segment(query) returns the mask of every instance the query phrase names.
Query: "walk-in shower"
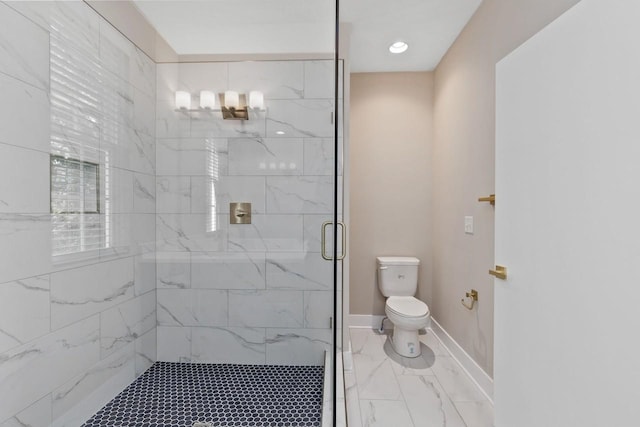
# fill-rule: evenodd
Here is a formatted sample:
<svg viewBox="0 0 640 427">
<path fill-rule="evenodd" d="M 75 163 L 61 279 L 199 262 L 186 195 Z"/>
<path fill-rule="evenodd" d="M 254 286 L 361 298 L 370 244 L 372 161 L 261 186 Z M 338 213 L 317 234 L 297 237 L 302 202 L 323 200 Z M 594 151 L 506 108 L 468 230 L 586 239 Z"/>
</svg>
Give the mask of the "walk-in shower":
<svg viewBox="0 0 640 427">
<path fill-rule="evenodd" d="M 224 33 L 228 44 L 241 37 L 253 52 L 156 52 L 132 31 L 136 19 L 149 19 L 139 32 L 162 27 L 152 11 L 155 2 L 117 2 L 0 2 L 0 90 L 5 100 L 0 109 L 0 254 L 0 426 L 152 425 L 156 426 L 229 425 L 334 425 L 339 353 L 341 346 L 341 257 L 343 227 L 332 227 L 342 220 L 342 64 L 336 53 L 336 3 L 316 0 L 300 5 L 284 0 L 238 2 L 233 20 L 250 22 L 256 32 Z M 282 31 L 293 40 L 311 19 L 317 32 L 313 50 L 276 49 L 272 43 Z M 220 14 L 209 18 L 211 25 L 230 23 L 230 6 L 222 2 L 201 2 L 203 12 L 218 4 Z M 244 118 L 235 121 L 222 113 L 232 97 L 249 104 Z M 199 35 L 195 16 L 192 22 L 178 19 L 184 32 L 193 31 L 194 45 Z M 181 10 L 200 2 L 157 2 Z M 176 102 L 176 93 L 191 100 L 188 105 Z"/>
</svg>

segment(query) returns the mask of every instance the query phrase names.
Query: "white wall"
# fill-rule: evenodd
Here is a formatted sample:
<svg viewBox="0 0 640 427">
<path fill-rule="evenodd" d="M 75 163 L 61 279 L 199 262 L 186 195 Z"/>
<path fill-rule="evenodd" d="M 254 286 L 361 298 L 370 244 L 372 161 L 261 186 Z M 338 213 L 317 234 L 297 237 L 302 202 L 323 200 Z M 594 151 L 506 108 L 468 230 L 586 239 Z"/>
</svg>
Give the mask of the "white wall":
<svg viewBox="0 0 640 427">
<path fill-rule="evenodd" d="M 638 363 L 640 319 L 635 308 L 640 277 L 640 234 L 636 226 L 640 203 L 638 196 L 640 145 L 638 114 L 640 110 L 640 56 L 636 55 L 640 33 L 640 4 L 623 0 L 583 0 L 499 63 L 497 69 L 496 190 L 500 198 L 496 208 L 496 260 L 513 272 L 506 282 L 496 280 L 495 410 L 497 427 L 571 426 L 602 427 L 638 426 L 640 418 L 640 367 Z"/>
<path fill-rule="evenodd" d="M 0 117 L 0 427 L 20 426 L 79 425 L 155 361 L 155 282 L 154 275 L 155 171 L 154 122 L 155 64 L 82 2 L 0 2 L 0 92 L 3 96 Z M 52 128 L 55 134 L 74 139 L 81 145 L 92 140 L 103 155 L 110 158 L 109 169 L 112 211 L 102 218 L 110 223 L 112 246 L 72 263 L 52 260 L 49 194 L 49 158 Z M 90 87 L 94 92 L 93 104 L 75 104 L 51 93 L 65 94 L 64 85 Z M 50 60 L 73 62 L 73 70 L 50 73 Z M 70 56 L 50 55 L 50 45 L 57 52 L 70 52 Z"/>
</svg>

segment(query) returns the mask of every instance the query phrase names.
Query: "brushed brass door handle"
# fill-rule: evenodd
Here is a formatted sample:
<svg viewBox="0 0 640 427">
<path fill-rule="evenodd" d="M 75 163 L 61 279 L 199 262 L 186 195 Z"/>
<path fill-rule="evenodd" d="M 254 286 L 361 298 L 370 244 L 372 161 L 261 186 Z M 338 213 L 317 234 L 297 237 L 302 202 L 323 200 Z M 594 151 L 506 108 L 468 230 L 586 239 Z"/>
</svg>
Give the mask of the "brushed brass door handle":
<svg viewBox="0 0 640 427">
<path fill-rule="evenodd" d="M 497 265 L 496 264 L 495 269 L 493 269 L 489 270 L 489 274 L 494 276 L 499 279 L 504 280 L 508 279 L 507 278 L 507 268 L 503 266 Z"/>
<path fill-rule="evenodd" d="M 329 225 L 333 225 L 333 221 L 325 221 L 321 227 L 321 255 L 323 259 L 331 261 L 333 258 L 332 254 L 326 254 L 326 229 Z M 341 228 L 342 250 L 341 254 L 337 255 L 337 260 L 343 260 L 346 255 L 346 234 L 345 225 L 342 221 L 338 221 L 337 225 Z"/>
</svg>

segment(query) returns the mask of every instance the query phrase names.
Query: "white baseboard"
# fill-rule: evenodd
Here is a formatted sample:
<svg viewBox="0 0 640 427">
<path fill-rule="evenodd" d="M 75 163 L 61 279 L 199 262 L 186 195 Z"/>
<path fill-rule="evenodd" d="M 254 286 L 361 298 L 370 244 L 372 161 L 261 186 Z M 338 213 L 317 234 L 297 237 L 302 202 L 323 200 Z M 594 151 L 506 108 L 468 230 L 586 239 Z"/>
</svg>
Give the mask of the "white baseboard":
<svg viewBox="0 0 640 427">
<path fill-rule="evenodd" d="M 380 325 L 382 321 L 385 316 L 381 315 L 355 315 L 351 314 L 353 315 L 349 315 L 349 321 L 348 328 L 368 328 L 379 329 Z M 384 326 L 389 327 L 389 324 Z"/>
<path fill-rule="evenodd" d="M 490 402 L 493 403 L 493 380 L 468 354 L 439 324 L 432 316 L 431 321 L 431 329 L 436 337 L 440 340 L 442 344 L 457 361 L 480 389 Z"/>
</svg>

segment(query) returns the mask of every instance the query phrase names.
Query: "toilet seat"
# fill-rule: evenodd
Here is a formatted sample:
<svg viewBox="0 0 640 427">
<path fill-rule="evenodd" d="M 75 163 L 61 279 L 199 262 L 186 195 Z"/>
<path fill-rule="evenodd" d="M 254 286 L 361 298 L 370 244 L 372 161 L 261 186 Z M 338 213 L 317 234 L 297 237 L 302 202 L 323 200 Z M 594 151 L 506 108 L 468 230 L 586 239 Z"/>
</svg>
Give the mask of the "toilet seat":
<svg viewBox="0 0 640 427">
<path fill-rule="evenodd" d="M 397 316 L 405 318 L 421 318 L 429 316 L 429 308 L 425 303 L 411 296 L 392 296 L 386 299 L 386 307 L 388 311 Z"/>
</svg>

